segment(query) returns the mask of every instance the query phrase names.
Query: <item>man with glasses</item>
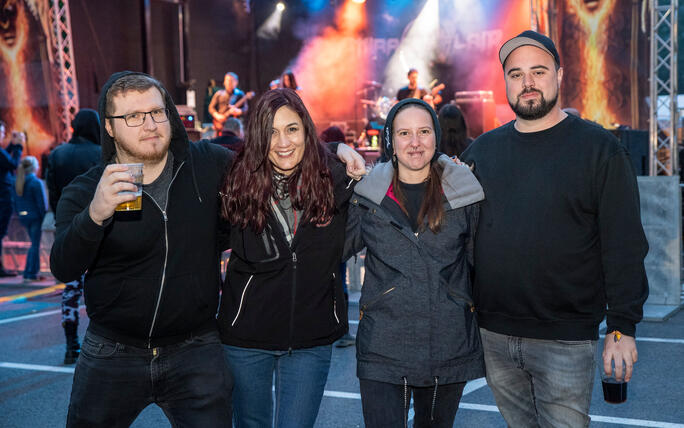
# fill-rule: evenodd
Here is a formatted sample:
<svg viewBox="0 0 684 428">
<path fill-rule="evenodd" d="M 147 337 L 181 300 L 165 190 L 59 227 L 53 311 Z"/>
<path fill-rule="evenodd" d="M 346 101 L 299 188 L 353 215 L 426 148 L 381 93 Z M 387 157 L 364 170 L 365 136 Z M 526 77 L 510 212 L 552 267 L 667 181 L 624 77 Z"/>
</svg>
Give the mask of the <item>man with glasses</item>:
<svg viewBox="0 0 684 428">
<path fill-rule="evenodd" d="M 103 163 L 77 178 L 63 190 L 56 212 L 56 237 L 51 256 L 51 269 L 57 278 L 65 282 L 77 280 L 85 272 L 84 291 L 87 310 L 90 320 L 75 370 L 67 423 L 68 427 L 129 426 L 143 409 L 153 402 L 161 408 L 174 426 L 231 426 L 229 379 L 216 326 L 215 315 L 219 297 L 219 245 L 217 235 L 219 184 L 233 153 L 208 142 L 190 143 L 172 99 L 160 82 L 143 73 L 123 72 L 112 75 L 101 92 L 98 114 L 105 119 L 101 137 Z M 135 199 L 136 186 L 126 164 L 143 163 L 143 183 L 142 210 L 134 217 L 115 212 L 117 205 Z"/>
</svg>

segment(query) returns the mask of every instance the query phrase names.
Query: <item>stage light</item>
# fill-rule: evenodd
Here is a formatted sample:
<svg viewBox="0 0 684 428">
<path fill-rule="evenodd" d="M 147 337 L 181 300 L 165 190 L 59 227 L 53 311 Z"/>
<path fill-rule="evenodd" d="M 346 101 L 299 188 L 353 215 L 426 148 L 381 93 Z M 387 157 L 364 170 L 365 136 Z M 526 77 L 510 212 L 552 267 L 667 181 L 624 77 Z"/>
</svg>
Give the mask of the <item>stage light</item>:
<svg viewBox="0 0 684 428">
<path fill-rule="evenodd" d="M 278 2 L 275 9 L 262 25 L 258 28 L 257 33 L 257 37 L 264 39 L 277 39 L 281 29 L 281 25 L 282 15 L 285 8 L 284 2 Z"/>
<path fill-rule="evenodd" d="M 366 0 L 352 0 L 352 2 L 359 4 L 361 4 L 365 3 Z"/>
<path fill-rule="evenodd" d="M 430 62 L 433 60 L 439 38 L 440 25 L 439 0 L 427 0 L 415 20 L 408 26 L 403 39 L 390 59 L 385 69 L 385 78 L 382 93 L 394 93 L 407 83 L 407 71 L 411 68 L 416 68 L 419 73 L 419 85 L 424 87 L 434 78 L 430 73 Z"/>
</svg>

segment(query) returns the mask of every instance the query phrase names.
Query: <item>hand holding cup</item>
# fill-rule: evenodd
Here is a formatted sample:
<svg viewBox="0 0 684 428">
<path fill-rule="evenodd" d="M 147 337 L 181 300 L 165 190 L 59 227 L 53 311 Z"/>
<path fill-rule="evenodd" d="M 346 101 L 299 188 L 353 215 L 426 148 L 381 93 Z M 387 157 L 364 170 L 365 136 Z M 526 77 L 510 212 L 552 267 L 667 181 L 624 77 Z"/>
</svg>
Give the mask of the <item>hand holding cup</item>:
<svg viewBox="0 0 684 428">
<path fill-rule="evenodd" d="M 141 197 L 142 183 L 142 164 L 110 164 L 105 169 L 96 189 L 95 194 L 89 208 L 89 213 L 92 220 L 101 226 L 105 220 L 113 216 L 119 205 L 133 202 Z"/>
</svg>

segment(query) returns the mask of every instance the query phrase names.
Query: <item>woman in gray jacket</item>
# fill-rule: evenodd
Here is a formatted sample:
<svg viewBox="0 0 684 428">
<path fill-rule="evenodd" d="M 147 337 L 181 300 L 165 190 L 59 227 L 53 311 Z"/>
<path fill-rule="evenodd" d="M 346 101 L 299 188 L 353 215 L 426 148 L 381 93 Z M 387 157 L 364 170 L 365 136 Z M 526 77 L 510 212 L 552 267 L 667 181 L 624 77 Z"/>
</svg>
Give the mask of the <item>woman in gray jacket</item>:
<svg viewBox="0 0 684 428">
<path fill-rule="evenodd" d="M 351 200 L 346 236 L 345 256 L 351 256 L 366 247 L 365 276 L 360 303 L 360 321 L 357 336 L 357 374 L 359 378 L 365 424 L 369 428 L 407 426 L 409 398 L 414 397 L 415 427 L 452 427 L 466 381 L 484 376 L 483 357 L 471 293 L 472 244 L 477 224 L 479 201 L 484 199 L 483 190 L 467 166 L 458 165 L 436 151 L 441 132 L 436 114 L 424 101 L 406 98 L 394 106 L 390 112 L 383 133 L 383 147 L 391 162 L 378 164 L 357 186 Z"/>
</svg>

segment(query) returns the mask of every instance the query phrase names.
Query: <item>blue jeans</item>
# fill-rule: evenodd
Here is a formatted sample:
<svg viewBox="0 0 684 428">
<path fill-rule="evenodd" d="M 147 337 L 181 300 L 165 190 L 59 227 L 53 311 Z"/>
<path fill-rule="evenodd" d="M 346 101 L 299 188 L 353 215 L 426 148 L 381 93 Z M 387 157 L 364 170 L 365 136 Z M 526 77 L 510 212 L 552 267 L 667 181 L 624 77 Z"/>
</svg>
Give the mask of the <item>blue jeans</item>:
<svg viewBox="0 0 684 428">
<path fill-rule="evenodd" d="M 6 234 L 7 234 L 9 222 L 11 218 L 13 212 L 11 199 L 8 197 L 4 198 L 0 196 L 0 270 L 4 269 L 3 268 L 2 247 L 1 243 Z"/>
<path fill-rule="evenodd" d="M 365 428 L 389 428 L 404 427 L 407 423 L 409 402 L 412 394 L 414 403 L 414 428 L 452 428 L 466 382 L 441 385 L 437 387 L 417 387 L 360 379 L 360 388 Z"/>
<path fill-rule="evenodd" d="M 492 391 L 499 409 L 509 427 L 586 427 L 590 424 L 589 410 L 594 380 L 597 342 L 592 340 L 572 341 L 531 339 L 499 334 L 480 328 L 485 360 L 488 385 Z"/>
<path fill-rule="evenodd" d="M 211 332 L 190 338 L 177 344 L 150 349 L 124 345 L 96 335 L 88 331 L 85 336 L 75 370 L 67 422 L 67 427 L 128 427 L 142 410 L 150 404 L 155 403 L 161 408 L 174 427 L 231 427 L 229 391 L 229 376 L 217 332 Z"/>
<path fill-rule="evenodd" d="M 225 355 L 234 380 L 233 398 L 234 424 L 235 428 L 269 428 L 273 426 L 277 428 L 302 428 L 313 427 L 318 413 L 327 378 L 331 360 L 332 346 L 328 345 L 289 351 L 272 351 L 237 347 L 224 345 Z M 272 387 L 275 373 L 275 413 L 274 411 Z"/>
<path fill-rule="evenodd" d="M 24 270 L 23 277 L 29 279 L 36 279 L 40 268 L 40 244 L 42 232 L 41 228 L 42 224 L 42 219 L 20 219 L 21 224 L 25 227 L 31 241 L 31 245 L 26 257 L 25 269 Z"/>
</svg>

